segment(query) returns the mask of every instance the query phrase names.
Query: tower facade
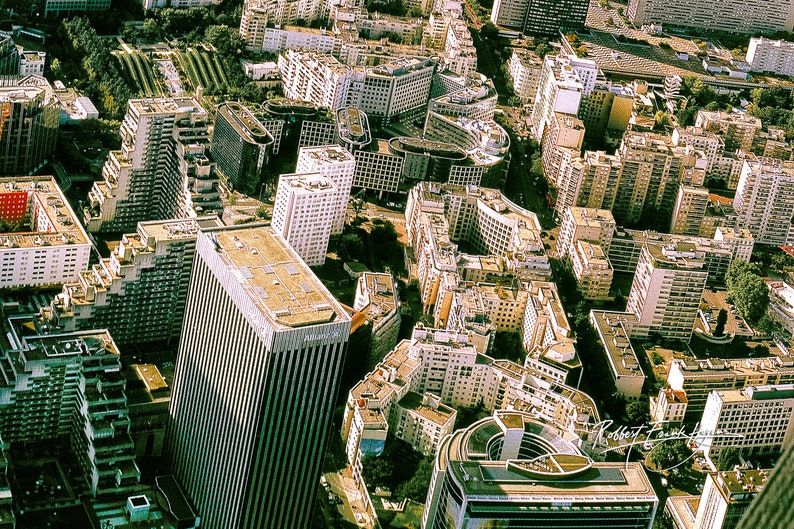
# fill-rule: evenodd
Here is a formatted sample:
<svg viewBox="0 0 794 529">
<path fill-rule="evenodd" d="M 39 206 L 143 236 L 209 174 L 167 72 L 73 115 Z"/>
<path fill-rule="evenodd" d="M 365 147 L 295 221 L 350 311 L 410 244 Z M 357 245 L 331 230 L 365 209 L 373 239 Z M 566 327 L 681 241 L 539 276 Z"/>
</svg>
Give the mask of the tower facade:
<svg viewBox="0 0 794 529">
<path fill-rule="evenodd" d="M 313 173 L 318 173 L 329 178 L 337 188 L 336 203 L 330 212 L 328 217 L 331 221 L 331 234 L 341 234 L 344 226 L 347 204 L 352 186 L 356 162 L 352 154 L 338 145 L 323 146 L 300 149 L 296 165 L 296 173 L 302 174 Z"/>
<path fill-rule="evenodd" d="M 192 498 L 202 518 L 202 526 L 211 529 L 307 528 L 321 464 L 351 324 L 350 317 L 288 244 L 267 225 L 210 229 L 199 233 L 171 400 L 170 458 L 175 472 Z"/>
</svg>

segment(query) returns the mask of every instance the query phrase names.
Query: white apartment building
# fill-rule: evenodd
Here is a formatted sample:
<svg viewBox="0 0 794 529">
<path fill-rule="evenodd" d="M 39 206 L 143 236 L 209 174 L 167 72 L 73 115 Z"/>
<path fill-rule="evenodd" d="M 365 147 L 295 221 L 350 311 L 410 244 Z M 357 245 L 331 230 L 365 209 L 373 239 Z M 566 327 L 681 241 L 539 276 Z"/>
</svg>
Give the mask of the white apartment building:
<svg viewBox="0 0 794 529">
<path fill-rule="evenodd" d="M 338 190 L 331 179 L 317 173 L 286 174 L 279 177 L 272 217 L 272 225 L 275 231 L 284 238 L 308 266 L 319 266 L 324 264 L 331 233 L 331 224 L 327 221 L 335 214 L 338 203 Z"/>
<path fill-rule="evenodd" d="M 790 32 L 794 29 L 794 2 L 787 0 L 772 3 L 762 0 L 731 0 L 727 1 L 707 0 L 630 0 L 625 14 L 637 28 L 649 23 L 738 33 L 750 33 L 783 31 Z"/>
<path fill-rule="evenodd" d="M 556 249 L 558 257 L 562 258 L 571 255 L 577 241 L 584 240 L 597 244 L 608 253 L 615 229 L 615 222 L 610 210 L 579 207 L 574 206 L 566 209 L 561 222 Z"/>
<path fill-rule="evenodd" d="M 528 287 L 528 298 L 523 316 L 521 332 L 523 349 L 527 352 L 524 367 L 534 370 L 559 383 L 566 383 L 571 377 L 572 372 L 581 369 L 581 364 L 574 345 L 575 339 L 557 290 L 556 286 L 553 282 L 539 281 L 531 281 Z"/>
<path fill-rule="evenodd" d="M 324 54 L 338 55 L 342 42 L 335 34 L 324 29 L 307 28 L 298 26 L 286 26 L 282 28 L 266 28 L 263 35 L 261 51 L 276 54 L 292 49 L 309 51 Z"/>
<path fill-rule="evenodd" d="M 133 232 L 140 221 L 195 217 L 221 211 L 222 206 L 218 189 L 219 177 L 208 155 L 210 138 L 207 131 L 208 114 L 195 98 L 129 99 L 126 113 L 120 128 L 121 150 L 110 152 L 102 171 L 103 180 L 96 182 L 90 192 L 84 217 L 88 232 L 114 231 Z"/>
<path fill-rule="evenodd" d="M 87 271 L 81 272 L 77 280 L 64 284 L 61 292 L 55 296 L 49 307 L 42 309 L 40 321 L 53 333 L 107 328 L 115 338 L 116 342 L 123 345 L 172 340 L 180 337 L 189 280 L 195 253 L 195 243 L 199 229 L 223 225 L 216 216 L 191 219 L 142 222 L 134 233 L 124 234 L 108 258 L 101 259 Z"/>
<path fill-rule="evenodd" d="M 653 331 L 668 339 L 677 339 L 689 342 L 697 316 L 701 299 L 709 274 L 704 267 L 703 254 L 697 251 L 690 245 L 679 243 L 668 245 L 646 243 L 641 250 L 635 275 L 627 301 L 627 312 L 637 315 L 637 322 L 633 324 L 630 333 L 632 337 L 646 337 Z"/>
<path fill-rule="evenodd" d="M 514 92 L 525 104 L 534 101 L 540 80 L 543 60 L 532 51 L 518 48 L 514 48 L 511 56 L 507 64 L 507 70 L 513 85 Z"/>
<path fill-rule="evenodd" d="M 58 287 L 63 284 L 77 280 L 81 272 L 88 269 L 92 245 L 80 222 L 53 177 L 49 176 L 0 177 L 0 221 L 6 228 L 0 237 L 0 289 L 35 287 Z"/>
<path fill-rule="evenodd" d="M 573 432 L 598 422 L 598 413 L 591 398 L 585 394 L 537 371 L 505 360 L 495 360 L 479 352 L 468 333 L 425 328 L 420 325 L 414 329 L 411 340 L 404 340 L 370 373 L 350 391 L 344 413 L 342 435 L 345 440 L 348 460 L 355 468 L 359 468 L 362 456 L 382 453 L 387 431 L 392 431 L 398 437 L 409 442 L 424 453 L 433 453 L 441 441 L 451 431 L 455 415 L 454 407 L 483 405 L 487 410 L 506 409 L 531 410 L 544 419 L 558 424 L 562 429 Z"/>
<path fill-rule="evenodd" d="M 534 129 L 534 136 L 538 141 L 542 141 L 547 127 L 555 112 L 577 115 L 582 97 L 589 95 L 595 86 L 598 68 L 594 61 L 567 55 L 545 56 L 532 113 L 532 118 Z"/>
<path fill-rule="evenodd" d="M 740 229 L 721 226 L 716 227 L 713 239 L 716 241 L 722 241 L 725 246 L 732 249 L 732 260 L 738 259 L 749 263 L 754 245 L 754 240 L 752 234 L 746 229 Z"/>
<path fill-rule="evenodd" d="M 365 69 L 363 85 L 359 108 L 369 116 L 370 120 L 377 119 L 385 123 L 399 115 L 414 111 L 424 112 L 428 99 L 435 69 L 435 63 L 428 59 L 422 59 L 404 56 L 374 67 Z"/>
<path fill-rule="evenodd" d="M 361 105 L 360 93 L 363 88 L 363 75 L 340 62 L 334 56 L 305 51 L 298 51 L 289 49 L 279 55 L 278 65 L 282 80 L 284 95 L 288 98 L 298 100 L 309 101 L 319 106 L 328 107 L 334 112 L 343 107 L 350 106 L 357 106 Z"/>
<path fill-rule="evenodd" d="M 766 284 L 769 290 L 770 302 L 766 312 L 769 317 L 780 324 L 784 332 L 790 336 L 794 336 L 794 288 L 786 282 L 782 281 L 768 281 Z"/>
<path fill-rule="evenodd" d="M 686 393 L 668 388 L 661 388 L 656 397 L 650 397 L 650 416 L 652 422 L 661 423 L 674 427 L 682 423 L 686 414 L 687 404 L 687 400 Z"/>
<path fill-rule="evenodd" d="M 582 239 L 576 242 L 575 251 L 570 254 L 573 271 L 578 283 L 578 288 L 584 298 L 590 300 L 601 300 L 610 299 L 610 292 L 614 271 L 604 251 L 601 246 Z"/>
<path fill-rule="evenodd" d="M 367 360 L 367 368 L 370 369 L 397 345 L 401 320 L 399 294 L 391 274 L 383 273 L 364 272 L 358 279 L 353 308 L 365 315 L 372 326 L 370 341 L 370 348 Z"/>
<path fill-rule="evenodd" d="M 248 51 L 258 52 L 262 50 L 268 22 L 275 14 L 274 9 L 270 8 L 276 3 L 269 0 L 245 0 L 241 15 L 241 22 L 239 30 L 240 36 Z"/>
<path fill-rule="evenodd" d="M 685 391 L 688 402 L 686 417 L 687 422 L 700 420 L 709 394 L 715 390 L 741 390 L 749 386 L 777 385 L 782 384 L 794 384 L 794 360 L 789 357 L 780 356 L 767 358 L 736 360 L 731 361 L 714 358 L 706 360 L 684 359 L 672 360 L 666 383 L 671 389 Z"/>
<path fill-rule="evenodd" d="M 299 174 L 318 173 L 329 178 L 333 183 L 336 190 L 336 203 L 329 208 L 327 221 L 330 225 L 332 235 L 342 233 L 345 221 L 348 203 L 355 170 L 355 158 L 345 149 L 337 145 L 328 145 L 317 147 L 304 147 L 299 149 L 295 173 Z"/>
<path fill-rule="evenodd" d="M 200 7 L 211 6 L 220 3 L 220 0 L 143 0 L 143 8 L 146 10 L 169 7 L 178 8 Z"/>
<path fill-rule="evenodd" d="M 605 351 L 607 362 L 611 376 L 615 384 L 617 392 L 626 398 L 635 400 L 641 398 L 645 377 L 629 338 L 632 327 L 637 323 L 637 316 L 628 312 L 619 312 L 597 311 L 591 310 L 589 317 L 594 328 Z"/>
<path fill-rule="evenodd" d="M 314 501 L 335 400 L 352 323 L 349 315 L 291 247 L 270 226 L 259 224 L 201 230 L 196 243 L 196 254 L 185 310 L 185 323 L 178 353 L 169 412 L 171 420 L 167 445 L 174 472 L 201 514 L 201 526 L 209 529 L 248 528 L 269 529 L 310 526 L 311 510 L 305 507 Z"/>
<path fill-rule="evenodd" d="M 695 236 L 699 235 L 701 223 L 706 211 L 709 201 L 709 191 L 705 188 L 680 184 L 671 222 L 671 233 L 676 234 Z"/>
<path fill-rule="evenodd" d="M 701 431 L 707 432 L 699 442 L 705 456 L 714 462 L 724 448 L 731 447 L 739 449 L 744 457 L 760 454 L 777 453 L 794 444 L 794 385 L 790 384 L 777 385 L 749 386 L 741 390 L 712 391 L 708 397 L 701 422 Z M 734 435 L 729 437 L 708 435 L 709 432 L 727 432 Z"/>
<path fill-rule="evenodd" d="M 749 230 L 757 243 L 773 245 L 794 245 L 794 231 L 790 220 L 794 217 L 794 162 L 765 158 L 745 158 L 733 203 L 737 216 L 737 227 Z"/>
<path fill-rule="evenodd" d="M 769 72 L 780 75 L 785 75 L 790 76 L 794 75 L 794 43 L 782 40 L 773 40 L 762 37 L 750 38 L 746 56 L 746 61 L 751 67 L 751 71 L 762 72 Z"/>
<path fill-rule="evenodd" d="M 691 146 L 694 150 L 702 152 L 707 161 L 706 169 L 707 173 L 711 171 L 718 157 L 722 155 L 725 148 L 725 143 L 720 135 L 712 131 L 708 131 L 698 127 L 691 126 L 685 128 L 677 127 L 673 130 L 671 137 L 672 143 L 676 146 Z"/>
</svg>

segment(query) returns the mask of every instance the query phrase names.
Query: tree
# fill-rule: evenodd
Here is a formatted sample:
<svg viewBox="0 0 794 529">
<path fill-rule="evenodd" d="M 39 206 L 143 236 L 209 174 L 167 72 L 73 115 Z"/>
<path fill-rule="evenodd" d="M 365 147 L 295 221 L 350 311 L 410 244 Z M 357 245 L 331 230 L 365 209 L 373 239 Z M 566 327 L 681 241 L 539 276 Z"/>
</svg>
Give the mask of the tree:
<svg viewBox="0 0 794 529">
<path fill-rule="evenodd" d="M 406 497 L 421 503 L 425 501 L 428 491 L 433 471 L 434 461 L 434 457 L 426 457 L 420 461 L 413 476 L 406 482 L 399 486 L 396 492 L 398 497 Z"/>
<path fill-rule="evenodd" d="M 727 447 L 720 451 L 715 463 L 718 470 L 723 471 L 732 470 L 736 464 L 740 464 L 740 453 L 738 449 L 734 447 Z"/>
<path fill-rule="evenodd" d="M 724 308 L 719 311 L 715 328 L 714 335 L 718 337 L 723 336 L 724 332 L 725 325 L 728 319 L 728 312 Z"/>
<path fill-rule="evenodd" d="M 670 127 L 670 120 L 668 115 L 666 112 L 659 110 L 661 111 L 657 111 L 654 117 L 654 130 L 664 130 Z"/>
<path fill-rule="evenodd" d="M 361 260 L 364 256 L 364 245 L 362 239 L 356 233 L 350 233 L 342 236 L 339 249 L 339 257 L 344 260 L 354 259 L 355 260 Z"/>
<path fill-rule="evenodd" d="M 650 412 L 648 400 L 643 399 L 641 400 L 633 401 L 626 406 L 626 415 L 627 421 L 630 426 L 638 426 L 646 424 L 650 421 Z"/>
<path fill-rule="evenodd" d="M 492 39 L 490 40 L 498 39 L 499 35 L 499 30 L 497 26 L 489 21 L 484 24 L 480 30 L 481 36 L 485 39 Z"/>
<path fill-rule="evenodd" d="M 365 456 L 362 461 L 362 477 L 367 486 L 372 488 L 379 487 L 389 487 L 392 482 L 392 478 L 395 469 L 392 463 L 388 458 L 379 456 Z"/>
<path fill-rule="evenodd" d="M 156 20 L 152 19 L 146 19 L 143 24 L 141 34 L 145 39 L 154 40 L 159 37 L 160 29 Z"/>
<path fill-rule="evenodd" d="M 660 442 L 656 444 L 649 455 L 649 459 L 654 465 L 660 469 L 666 469 L 676 465 L 682 462 L 691 456 L 691 451 L 682 439 L 675 439 L 673 440 Z"/>
<path fill-rule="evenodd" d="M 238 30 L 225 25 L 214 25 L 208 27 L 204 34 L 204 40 L 214 46 L 217 50 L 221 57 L 236 56 L 243 46 L 241 38 Z"/>
</svg>

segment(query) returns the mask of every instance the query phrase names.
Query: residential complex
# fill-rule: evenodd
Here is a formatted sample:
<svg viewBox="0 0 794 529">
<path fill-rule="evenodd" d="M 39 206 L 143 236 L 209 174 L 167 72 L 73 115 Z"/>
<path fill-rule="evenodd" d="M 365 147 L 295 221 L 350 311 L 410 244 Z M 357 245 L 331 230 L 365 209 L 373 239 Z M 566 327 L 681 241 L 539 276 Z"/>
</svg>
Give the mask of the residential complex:
<svg viewBox="0 0 794 529">
<path fill-rule="evenodd" d="M 10 377 L 0 391 L 0 418 L 4 441 L 10 443 L 48 440 L 53 442 L 60 436 L 67 436 L 74 456 L 78 462 L 93 496 L 133 491 L 141 479 L 131 436 L 124 377 L 120 374 L 121 362 L 118 349 L 107 331 L 90 331 L 49 335 L 29 335 L 29 318 L 11 319 L 3 337 L 1 364 Z"/>
<path fill-rule="evenodd" d="M 328 220 L 334 216 L 337 210 L 339 191 L 331 179 L 318 173 L 307 173 L 305 174 L 284 174 L 279 178 L 272 218 L 272 225 L 275 231 L 284 238 L 308 266 L 319 266 L 325 262 L 332 225 Z"/>
<path fill-rule="evenodd" d="M 112 231 L 134 231 L 138 222 L 143 221 L 193 217 L 220 211 L 222 207 L 218 190 L 219 178 L 214 164 L 209 157 L 210 148 L 207 127 L 207 114 L 196 99 L 129 99 L 127 112 L 120 130 L 122 140 L 121 151 L 111 151 L 102 171 L 103 180 L 95 183 L 90 193 L 84 213 L 85 224 L 89 232 Z"/>
<path fill-rule="evenodd" d="M 789 384 L 781 385 L 752 385 L 740 390 L 714 390 L 710 392 L 704 409 L 700 427 L 706 434 L 700 442 L 704 454 L 714 462 L 722 450 L 728 447 L 736 448 L 745 456 L 764 454 L 776 454 L 794 444 L 794 385 Z M 713 432 L 725 432 L 725 435 L 711 434 Z"/>
<path fill-rule="evenodd" d="M 268 226 L 210 228 L 199 233 L 172 393 L 168 451 L 173 468 L 201 514 L 202 526 L 209 529 L 306 527 L 311 511 L 305 507 L 314 500 L 318 480 L 307 477 L 319 475 L 330 421 L 332 403 L 337 390 L 351 324 L 349 316 L 289 245 Z"/>
<path fill-rule="evenodd" d="M 425 453 L 433 453 L 445 437 L 453 431 L 455 407 L 481 405 L 488 410 L 513 409 L 526 411 L 557 425 L 570 436 L 589 431 L 598 420 L 598 413 L 592 400 L 585 394 L 550 377 L 531 367 L 523 367 L 508 360 L 495 360 L 481 352 L 467 334 L 418 326 L 413 330 L 412 339 L 403 341 L 378 364 L 369 374 L 350 391 L 343 421 L 342 436 L 345 441 L 348 462 L 360 471 L 361 460 L 364 456 L 381 454 L 388 431 Z"/>
<path fill-rule="evenodd" d="M 684 1 L 652 0 L 630 0 L 625 14 L 635 26 L 651 23 L 682 27 L 751 34 L 761 32 L 791 32 L 794 27 L 794 4 L 787 0 L 769 6 L 767 2 L 759 1 L 747 2 L 736 0 L 725 2 L 718 2 L 712 0 Z"/>
<path fill-rule="evenodd" d="M 92 245 L 74 212 L 53 177 L 44 176 L 0 178 L 0 223 L 3 228 L 0 238 L 0 289 L 55 287 L 77 280 L 80 273 L 88 269 Z"/>
<path fill-rule="evenodd" d="M 364 272 L 358 280 L 353 308 L 365 315 L 372 324 L 369 353 L 367 359 L 367 368 L 370 369 L 397 345 L 401 321 L 401 315 L 399 294 L 396 288 L 394 279 L 391 274 L 383 273 Z"/>
<path fill-rule="evenodd" d="M 609 252 L 609 250 L 616 226 L 611 212 L 607 210 L 577 207 L 568 207 L 561 220 L 559 235 L 557 239 L 557 255 L 561 257 L 569 256 L 574 250 L 576 244 L 579 240 L 583 240 L 600 245 L 605 252 Z"/>
<path fill-rule="evenodd" d="M 532 116 L 535 137 L 538 141 L 542 142 L 546 128 L 555 113 L 577 115 L 582 97 L 589 95 L 595 85 L 598 69 L 594 61 L 566 55 L 548 56 L 544 59 L 536 97 L 533 105 Z"/>
<path fill-rule="evenodd" d="M 244 193 L 253 194 L 262 182 L 264 176 L 263 171 L 269 160 L 270 151 L 274 140 L 272 136 L 246 107 L 236 102 L 227 102 L 217 106 L 210 151 L 218 169 L 231 187 Z"/>
<path fill-rule="evenodd" d="M 751 158 L 744 161 L 733 204 L 737 217 L 737 226 L 749 230 L 757 243 L 776 245 L 794 245 L 794 235 L 791 231 L 791 219 L 794 215 L 794 162 L 765 158 Z"/>
<path fill-rule="evenodd" d="M 692 246 L 680 243 L 675 245 L 665 246 L 646 243 L 641 250 L 637 268 L 627 302 L 627 311 L 637 315 L 637 322 L 632 324 L 631 335 L 635 337 L 647 337 L 650 332 L 657 333 L 666 338 L 689 341 L 694 328 L 701 297 L 709 275 L 704 268 L 704 263 Z"/>
<path fill-rule="evenodd" d="M 199 229 L 220 226 L 217 217 L 140 222 L 136 232 L 125 234 L 108 258 L 102 259 L 87 271 L 81 271 L 76 280 L 66 282 L 49 306 L 42 310 L 40 324 L 42 329 L 55 333 L 105 328 L 109 330 L 117 343 L 124 345 L 177 339 L 181 333 L 186 297 L 194 258 L 195 244 Z"/>
<path fill-rule="evenodd" d="M 651 524 L 658 505 L 658 499 L 640 463 L 595 463 L 551 426 L 533 418 L 531 414 L 518 411 L 500 411 L 446 438 L 438 450 L 423 518 L 423 526 L 427 529 L 465 529 L 483 526 L 497 517 L 510 525 L 545 526 L 626 528 L 647 527 Z"/>
<path fill-rule="evenodd" d="M 773 40 L 762 37 L 750 38 L 746 56 L 746 60 L 754 72 L 768 72 L 780 75 L 794 75 L 794 43 L 782 40 Z"/>
</svg>

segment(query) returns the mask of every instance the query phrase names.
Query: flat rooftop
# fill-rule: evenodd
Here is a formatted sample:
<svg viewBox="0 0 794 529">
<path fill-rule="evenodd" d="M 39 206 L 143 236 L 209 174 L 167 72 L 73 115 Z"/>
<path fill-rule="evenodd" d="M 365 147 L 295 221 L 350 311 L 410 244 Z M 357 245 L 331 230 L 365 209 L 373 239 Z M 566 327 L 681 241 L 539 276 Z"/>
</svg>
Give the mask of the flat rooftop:
<svg viewBox="0 0 794 529">
<path fill-rule="evenodd" d="M 222 222 L 215 216 L 208 216 L 206 217 L 190 218 L 159 221 L 148 221 L 139 223 L 139 230 L 149 237 L 154 237 L 156 241 L 167 240 L 196 240 L 199 229 L 204 229 L 223 226 Z"/>
<path fill-rule="evenodd" d="M 206 114 L 206 110 L 193 98 L 149 98 L 145 99 L 130 99 L 127 104 L 141 114 L 164 114 L 187 113 L 195 113 Z"/>
<path fill-rule="evenodd" d="M 355 159 L 351 153 L 342 147 L 333 145 L 327 145 L 329 146 L 307 147 L 301 147 L 299 156 L 302 154 L 308 156 L 314 161 L 323 164 L 335 164 L 345 162 L 355 162 Z"/>
<path fill-rule="evenodd" d="M 268 131 L 264 128 L 251 111 L 239 103 L 235 102 L 225 102 L 217 107 L 217 113 L 221 114 L 232 127 L 239 136 L 250 143 L 261 144 L 271 144 L 275 141 Z"/>
<path fill-rule="evenodd" d="M 610 366 L 617 376 L 631 376 L 644 377 L 635 352 L 630 342 L 624 323 L 632 324 L 637 322 L 636 314 L 602 311 L 591 311 L 591 320 L 595 322 L 595 327 L 601 338 L 601 342 L 606 351 Z"/>
<path fill-rule="evenodd" d="M 56 182 L 52 176 L 0 177 L 0 194 L 13 193 L 28 193 L 28 208 L 30 212 L 31 200 L 48 219 L 36 219 L 37 226 L 48 225 L 47 231 L 38 231 L 22 230 L 15 232 L 0 233 L 0 246 L 24 248 L 42 246 L 57 246 L 75 244 L 88 244 L 88 237 L 80 222 Z"/>
<path fill-rule="evenodd" d="M 243 286 L 262 313 L 276 326 L 295 327 L 331 322 L 338 319 L 349 320 L 348 314 L 305 263 L 282 237 L 278 236 L 269 225 L 214 229 L 202 232 L 215 241 L 218 252 L 230 271 Z"/>
</svg>

